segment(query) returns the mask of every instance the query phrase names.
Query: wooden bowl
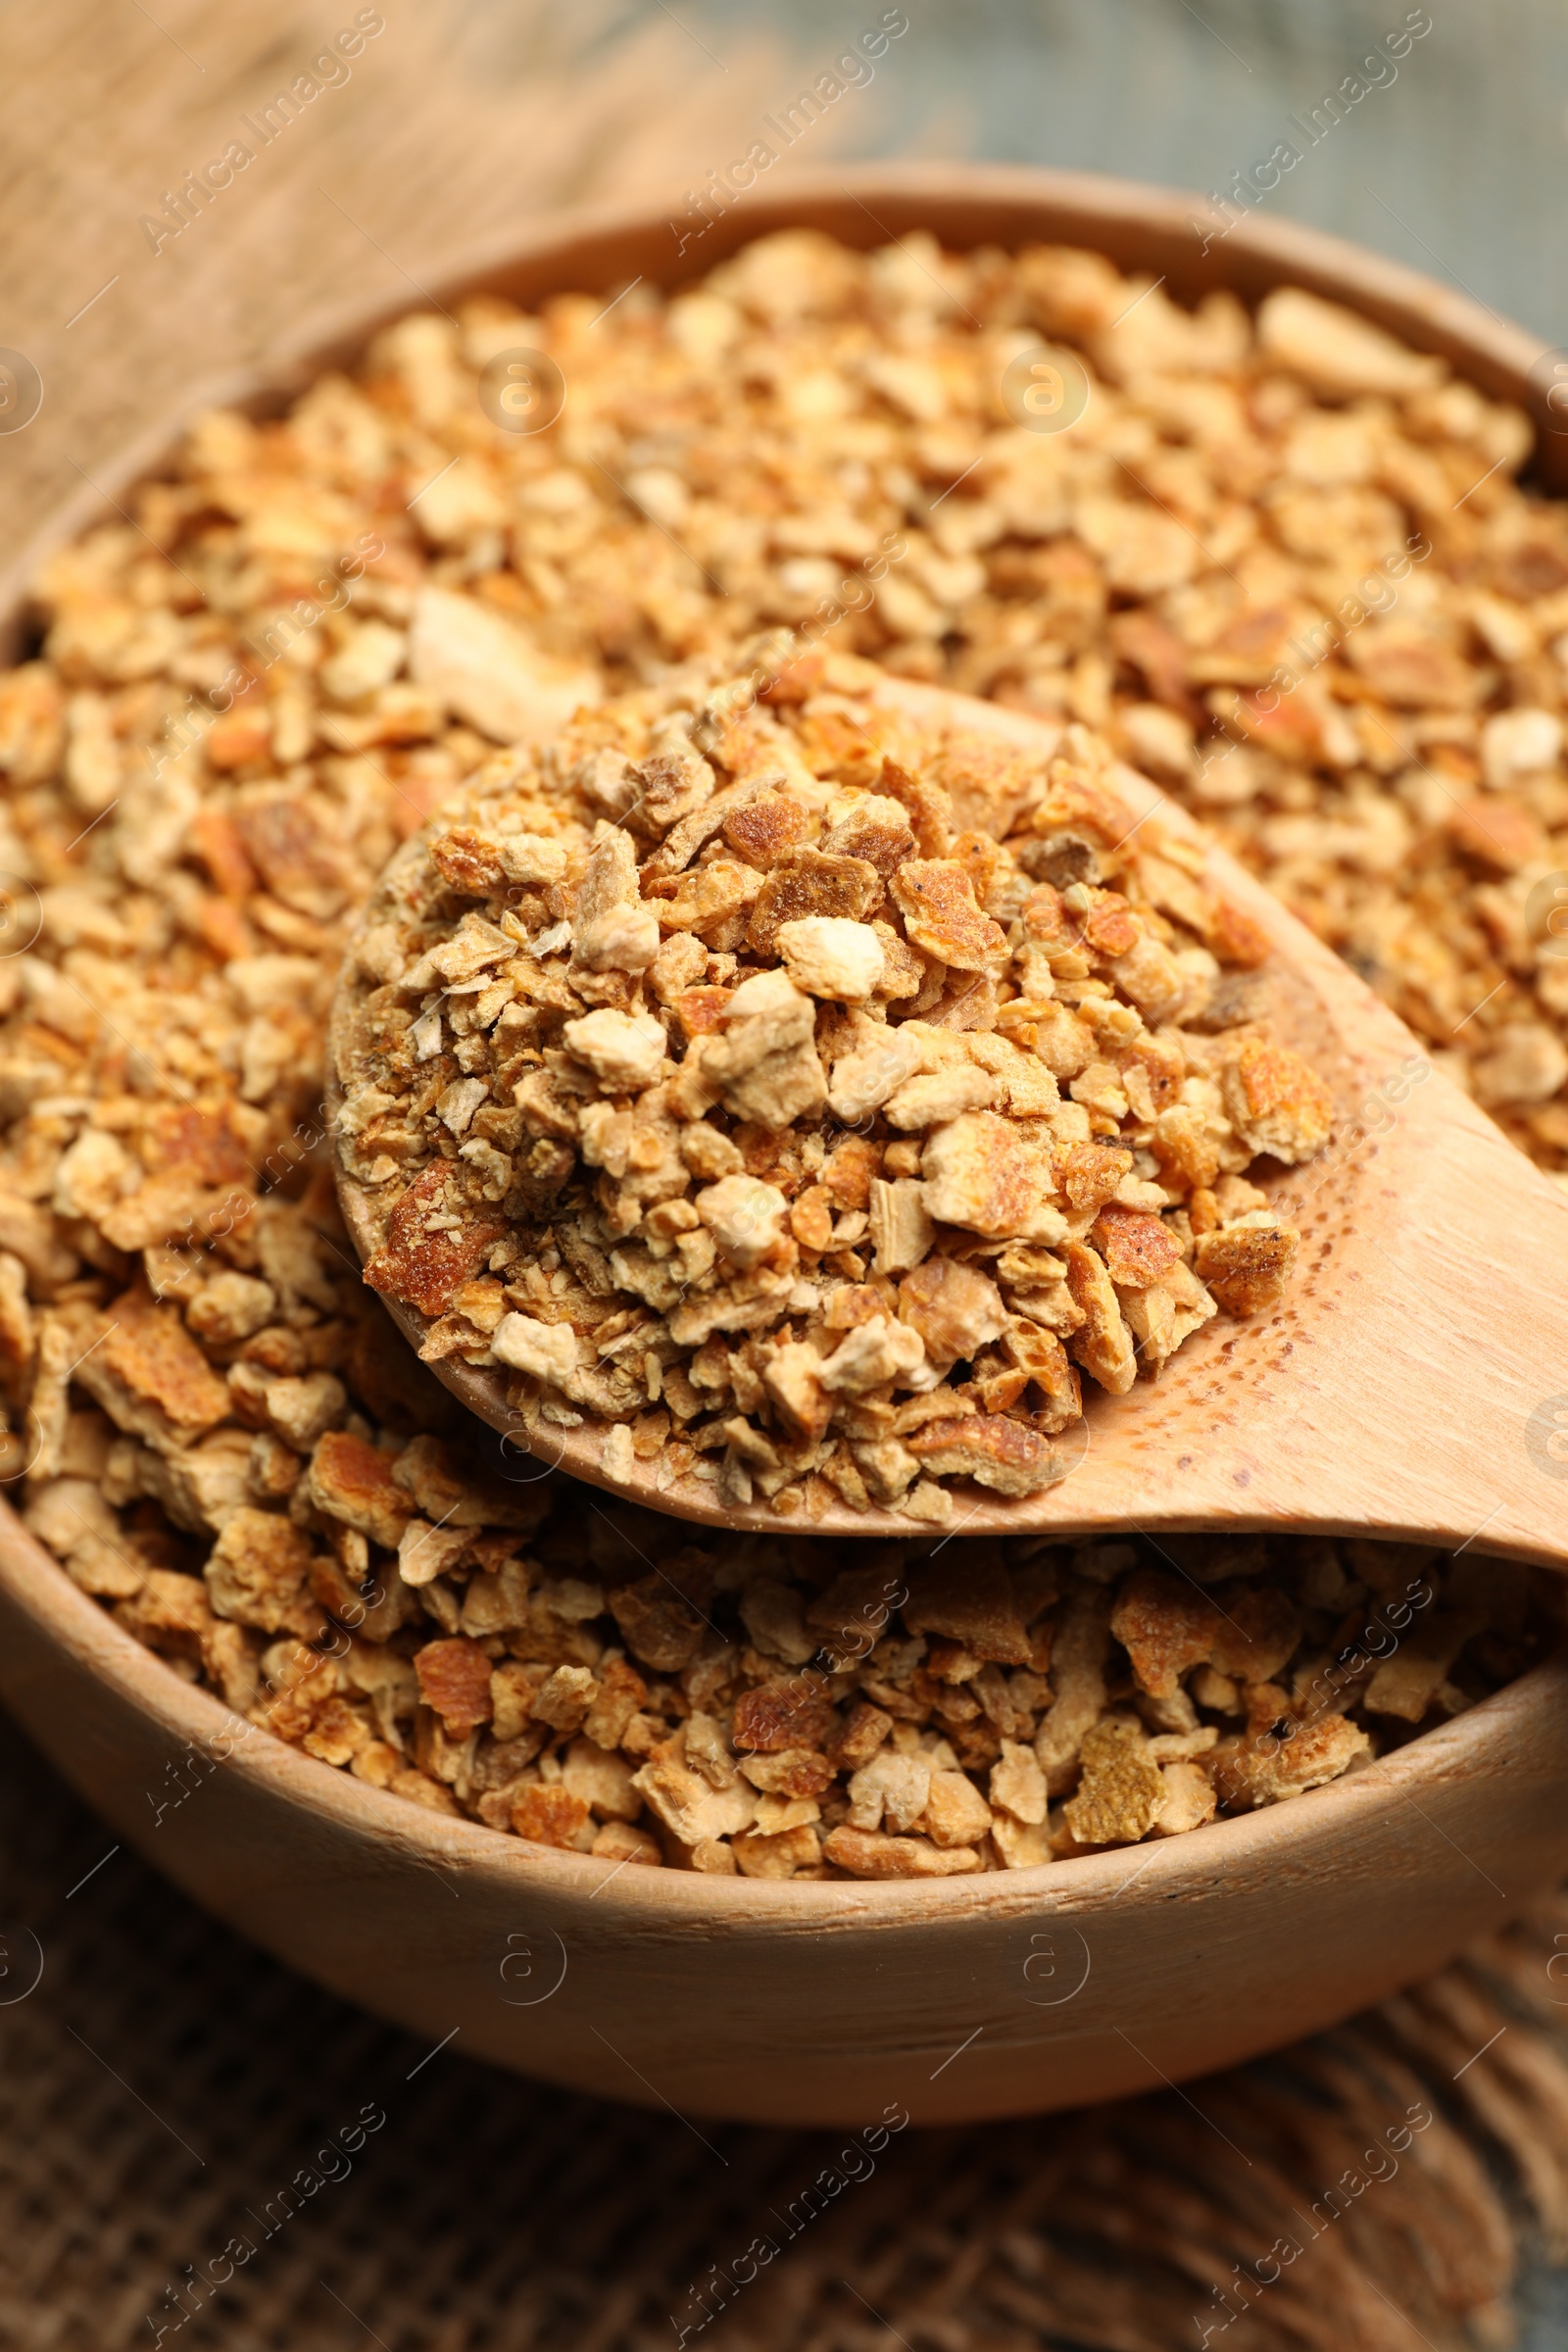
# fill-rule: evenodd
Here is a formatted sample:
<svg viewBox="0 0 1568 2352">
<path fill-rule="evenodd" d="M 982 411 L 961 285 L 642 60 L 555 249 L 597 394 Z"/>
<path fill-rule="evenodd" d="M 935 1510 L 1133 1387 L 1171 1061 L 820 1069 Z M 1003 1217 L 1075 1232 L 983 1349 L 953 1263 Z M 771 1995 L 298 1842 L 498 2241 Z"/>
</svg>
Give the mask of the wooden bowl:
<svg viewBox="0 0 1568 2352">
<path fill-rule="evenodd" d="M 0 1504 L 0 1696 L 114 1832 L 211 1911 L 313 1979 L 440 2043 L 572 2086 L 670 2110 L 672 2131 L 698 2116 L 866 2128 L 889 2112 L 935 2124 L 1056 2108 L 1174 2082 L 1297 2038 L 1435 1967 L 1568 1867 L 1568 1661 L 1554 1660 L 1390 1758 L 1300 1800 L 1165 1841 L 1027 1871 L 913 1885 L 753 1882 L 621 1866 L 525 1844 L 383 1795 L 245 1725 L 137 1643 L 74 1585 Z M 1485 390 L 1547 415 L 1528 380 L 1533 340 L 1432 282 L 1331 238 L 1253 216 L 1200 256 L 1182 196 L 1090 175 L 975 168 L 873 168 L 805 179 L 738 207 L 704 239 L 701 269 L 764 229 L 808 221 L 862 248 L 920 225 L 954 246 L 1045 239 L 1099 247 L 1123 266 L 1148 266 L 1188 301 L 1222 283 L 1253 299 L 1292 281 L 1355 307 L 1419 348 L 1444 354 Z M 453 271 L 437 289 L 444 301 L 484 286 L 534 303 L 553 289 L 677 275 L 662 213 L 576 218 Z M 226 383 L 204 393 L 274 413 L 321 365 L 349 357 L 388 310 L 321 321 L 257 384 Z M 4 608 L 19 628 L 24 584 L 43 553 L 98 517 L 97 493 L 74 500 L 15 568 Z M 110 494 L 159 463 L 172 432 L 127 454 Z M 1541 471 L 1568 481 L 1568 449 L 1546 434 Z"/>
<path fill-rule="evenodd" d="M 136 1643 L 10 1519 L 0 1530 L 0 1690 L 24 1726 L 123 1840 L 208 1909 L 311 1978 L 439 2043 L 577 2088 L 706 2118 L 866 2128 L 892 2103 L 920 2123 L 952 2123 L 1067 2106 L 1157 2087 L 1293 2040 L 1432 1970 L 1568 1866 L 1568 1661 L 1553 1661 L 1380 1763 L 1291 1803 L 1151 1844 L 1035 1869 L 919 1884 L 768 1883 L 610 1863 L 525 1844 L 384 1794 L 245 1725 Z"/>
</svg>

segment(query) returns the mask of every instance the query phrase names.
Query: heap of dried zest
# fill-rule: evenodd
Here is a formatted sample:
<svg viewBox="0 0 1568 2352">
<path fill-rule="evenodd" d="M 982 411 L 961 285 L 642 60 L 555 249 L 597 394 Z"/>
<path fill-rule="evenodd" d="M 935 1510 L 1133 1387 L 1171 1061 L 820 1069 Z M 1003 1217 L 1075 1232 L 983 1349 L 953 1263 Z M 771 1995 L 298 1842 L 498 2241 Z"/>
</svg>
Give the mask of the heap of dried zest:
<svg viewBox="0 0 1568 2352">
<path fill-rule="evenodd" d="M 954 1542 L 923 1562 L 913 1544 L 843 1549 L 792 1533 L 705 1544 L 686 1527 L 547 1483 L 507 1484 L 440 1436 L 463 1418 L 385 1322 L 338 1229 L 310 1103 L 341 921 L 388 839 L 383 808 L 324 796 L 309 769 L 258 791 L 204 774 L 197 808 L 210 847 L 265 804 L 272 841 L 320 842 L 332 810 L 341 899 L 297 917 L 292 953 L 259 945 L 294 898 L 324 885 L 281 858 L 229 902 L 255 952 L 221 956 L 179 831 L 154 837 L 113 811 L 84 844 L 63 780 L 40 780 L 10 803 L 17 842 L 39 877 L 44 932 L 13 976 L 0 1052 L 8 1122 L 0 1173 L 0 1371 L 28 1524 L 73 1579 L 179 1674 L 211 1685 L 245 1721 L 400 1796 L 559 1847 L 720 1872 L 902 1877 L 1017 1866 L 1178 1830 L 1312 1787 L 1458 1710 L 1530 1662 L 1546 1622 L 1512 1570 L 1378 1547 L 1173 1542 L 1154 1549 Z"/>
<path fill-rule="evenodd" d="M 637 1521 L 630 1540 L 692 1598 L 679 1604 L 578 1496 L 545 1523 L 436 1442 L 449 1401 L 391 1333 L 351 1259 L 323 1179 L 319 1110 L 326 1005 L 348 925 L 389 855 L 499 744 L 548 735 L 582 702 L 786 622 L 908 671 L 1103 727 L 1123 754 L 1198 803 L 1368 976 L 1547 1166 L 1568 1162 L 1568 977 L 1531 899 L 1544 868 L 1568 867 L 1559 746 L 1568 604 L 1568 518 L 1511 479 L 1529 439 L 1521 420 L 1343 318 L 1277 296 L 1254 327 L 1222 297 L 1192 318 L 1094 257 L 1053 249 L 957 261 L 910 244 L 867 257 L 790 237 L 762 243 L 664 307 L 644 284 L 598 321 L 602 295 L 561 297 L 530 320 L 488 299 L 405 320 L 272 422 L 212 415 L 119 517 L 57 556 L 38 584 L 39 655 L 0 678 L 0 867 L 10 907 L 0 974 L 0 1389 L 33 1526 L 71 1574 L 139 1639 L 260 1726 L 421 1802 L 650 1857 L 788 1870 L 788 1850 L 740 1840 L 849 1829 L 849 1781 L 880 1752 L 996 1740 L 959 1773 L 994 1824 L 968 1850 L 986 1862 L 1073 1837 L 1057 1796 L 1041 1823 L 1030 1762 L 1063 1790 L 1096 1724 L 1148 1706 L 1112 1632 L 1096 1699 L 1097 1623 L 1074 1596 L 1105 1588 L 1102 1553 L 1081 1553 L 1049 1606 L 1028 1547 L 1002 1551 L 1030 1648 L 988 1655 L 975 1629 L 879 1620 L 851 1698 L 800 1631 L 839 1573 L 831 1553 L 788 1534 L 704 1553 L 665 1522 Z M 1208 1550 L 1216 1575 L 1295 1591 L 1301 1643 L 1274 1682 L 1310 1733 L 1278 1716 L 1247 1745 L 1251 1701 L 1230 1665 L 1188 1668 L 1181 1685 L 1241 1774 L 1215 1790 L 1222 1805 L 1289 1792 L 1294 1742 L 1403 1739 L 1528 1662 L 1527 1622 L 1504 1580 L 1453 1592 L 1334 1665 L 1384 1582 L 1383 1554 Z M 724 1735 L 728 1696 L 822 1672 L 832 1707 L 797 1743 L 828 1767 L 817 1820 L 780 1831 L 761 1740 Z M 1004 363 L 1043 335 L 1079 344 L 1097 378 L 1086 417 L 1055 438 L 1017 430 L 996 400 Z M 664 1748 L 716 1790 L 724 1749 L 757 1800 L 746 1830 L 684 1845 L 644 1791 L 613 1797 Z M 483 364 L 521 341 L 549 349 L 570 379 L 560 424 L 532 438 L 497 431 L 475 396 Z M 899 1869 L 949 1853 L 896 1803 L 869 1831 Z M 1140 1765 L 1118 1731 L 1097 1737 L 1110 1772 L 1135 1796 Z M 1359 623 L 1358 583 L 1381 564 L 1398 603 Z M 1303 677 L 1274 708 L 1266 680 L 1285 662 Z M 728 1579 L 758 1585 L 749 1625 Z"/>
<path fill-rule="evenodd" d="M 496 1367 L 525 1421 L 611 1424 L 606 1465 L 626 1474 L 654 1455 L 662 1491 L 708 1480 L 721 1502 L 819 1514 L 828 1493 L 945 1523 L 953 1479 L 1027 1495 L 1063 1474 L 1053 1440 L 1082 1414 L 1081 1371 L 1116 1394 L 1152 1375 L 1222 1306 L 1245 1315 L 1278 1302 L 1298 1242 L 1245 1176 L 1257 1154 L 1301 1161 L 1326 1141 L 1332 1108 L 1321 1081 L 1261 1023 L 1263 936 L 1201 879 L 1203 852 L 1139 826 L 1101 779 L 1109 758 L 1081 728 L 1049 764 L 975 734 L 927 734 L 866 701 L 867 664 L 817 656 L 765 685 L 763 709 L 734 683 L 683 681 L 601 707 L 537 757 L 502 756 L 394 861 L 356 938 L 338 1041 L 338 1149 L 374 1231 L 367 1280 L 428 1320 L 421 1355 Z"/>
<path fill-rule="evenodd" d="M 599 1502 L 561 1480 L 509 1488 L 428 1435 L 406 1440 L 352 1413 L 313 1440 L 285 1411 L 282 1379 L 260 1390 L 276 1427 L 253 1433 L 252 1381 L 208 1438 L 119 1435 L 98 1408 L 72 1413 L 63 1475 L 33 1482 L 26 1517 L 72 1575 L 180 1673 L 210 1679 L 248 1721 L 392 1793 L 542 1844 L 608 1858 L 766 1878 L 925 1878 L 1032 1865 L 1190 1829 L 1318 1788 L 1465 1708 L 1544 1654 L 1561 1618 L 1555 1586 L 1497 1562 L 1379 1544 L 1197 1539 L 1054 1548 L 1038 1540 L 843 1547 L 788 1534 L 717 1541 L 652 1513 Z M 132 1314 L 129 1343 L 90 1389 L 116 1419 L 195 1351 L 170 1308 Z"/>
<path fill-rule="evenodd" d="M 781 623 L 904 671 L 1093 726 L 1195 808 L 1394 1004 L 1446 1067 L 1546 1168 L 1568 1169 L 1568 975 L 1550 878 L 1567 870 L 1568 509 L 1515 481 L 1531 443 L 1526 419 L 1336 308 L 1285 289 L 1250 316 L 1221 292 L 1191 313 L 1095 254 L 1053 247 L 949 256 L 921 237 L 867 255 L 794 233 L 761 240 L 667 303 L 644 280 L 605 315 L 601 290 L 558 296 L 529 318 L 488 297 L 405 320 L 378 338 L 354 377 L 327 376 L 274 423 L 211 416 L 191 434 L 171 479 L 53 564 L 42 586 L 53 625 L 43 658 L 0 681 L 0 767 L 22 788 L 70 768 L 67 841 L 129 784 L 151 832 L 189 824 L 176 772 L 142 781 L 142 748 L 185 740 L 220 707 L 208 766 L 254 788 L 308 763 L 317 828 L 416 822 L 481 747 L 557 721 L 602 679 L 611 692 Z M 1063 432 L 1028 431 L 1003 405 L 1004 369 L 1043 340 L 1078 351 L 1092 378 L 1088 410 Z M 534 436 L 498 430 L 477 398 L 484 364 L 522 344 L 550 354 L 569 390 L 560 421 Z M 248 870 L 274 900 L 266 843 L 247 868 L 195 843 L 178 863 L 227 954 Z M 293 919 L 314 910 L 289 894 L 246 924 L 261 950 L 298 953 Z M 332 573 L 351 549 L 385 549 L 340 598 Z"/>
</svg>

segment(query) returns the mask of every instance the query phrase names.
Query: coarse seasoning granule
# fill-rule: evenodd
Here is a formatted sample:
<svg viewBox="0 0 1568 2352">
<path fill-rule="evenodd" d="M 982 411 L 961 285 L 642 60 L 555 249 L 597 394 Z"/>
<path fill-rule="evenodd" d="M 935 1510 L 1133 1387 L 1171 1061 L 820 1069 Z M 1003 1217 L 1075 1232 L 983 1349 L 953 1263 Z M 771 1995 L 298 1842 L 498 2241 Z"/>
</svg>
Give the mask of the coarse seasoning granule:
<svg viewBox="0 0 1568 2352">
<path fill-rule="evenodd" d="M 771 667 L 764 643 L 740 676 L 688 675 L 601 706 L 537 754 L 502 754 L 391 862 L 355 936 L 337 1027 L 335 1146 L 372 1238 L 367 1280 L 422 1318 L 424 1359 L 495 1368 L 496 1389 L 526 1423 L 604 1424 L 604 1466 L 622 1483 L 651 1455 L 673 1508 L 709 1480 L 720 1503 L 820 1514 L 830 1494 L 948 1524 L 955 1479 L 1021 1497 L 1056 1482 L 1069 1466 L 1051 1442 L 1082 1415 L 1081 1370 L 1115 1395 L 1152 1376 L 1217 1312 L 1265 1313 L 1281 1298 L 1299 1239 L 1246 1175 L 1258 1159 L 1308 1160 L 1329 1136 L 1333 1104 L 1320 1079 L 1268 1027 L 1267 939 L 1203 877 L 1206 851 L 1137 820 L 1116 796 L 1107 747 L 1074 724 L 1053 760 L 874 706 L 871 665 L 838 655 Z"/>
<path fill-rule="evenodd" d="M 276 424 L 212 416 L 189 436 L 171 480 L 51 566 L 41 585 L 51 646 L 0 690 L 0 767 L 23 781 L 70 736 L 73 805 L 97 815 L 150 744 L 167 761 L 220 715 L 210 767 L 244 774 L 247 750 L 338 762 L 407 826 L 479 755 L 474 729 L 509 739 L 549 731 L 582 700 L 783 622 L 908 673 L 1089 724 L 1199 812 L 1394 1004 L 1449 1071 L 1549 1170 L 1568 1169 L 1568 957 L 1551 923 L 1568 856 L 1568 793 L 1560 759 L 1568 624 L 1568 511 L 1514 479 L 1532 445 L 1527 419 L 1333 305 L 1286 287 L 1251 316 L 1221 292 L 1189 314 L 1147 278 L 1064 247 L 949 256 L 919 234 L 866 256 L 807 231 L 764 237 L 666 303 L 644 281 L 605 316 L 599 293 L 556 296 L 530 317 L 489 297 L 404 320 L 378 338 L 354 377 L 326 375 Z M 535 435 L 501 430 L 477 397 L 482 368 L 516 348 L 541 350 L 563 373 L 564 408 Z M 1007 414 L 1003 376 L 1041 345 L 1078 355 L 1089 403 L 1060 432 L 1036 431 Z"/>
<path fill-rule="evenodd" d="M 1568 1169 L 1568 964 L 1549 926 L 1568 815 L 1560 759 L 1568 576 L 1565 510 L 1515 482 L 1530 442 L 1524 419 L 1328 305 L 1285 289 L 1251 318 L 1223 294 L 1191 313 L 1094 255 L 1052 249 L 948 257 L 920 237 L 868 256 L 794 233 L 760 241 L 667 304 L 642 284 L 605 316 L 600 293 L 556 297 L 531 318 L 490 298 L 405 319 L 273 421 L 209 415 L 118 517 L 53 558 L 36 586 L 36 656 L 0 678 L 0 862 L 24 950 L 0 963 L 0 1348 L 9 1464 L 36 1533 L 129 1631 L 254 1722 L 404 1795 L 553 1841 L 721 1869 L 897 1872 L 991 1866 L 1165 1830 L 1307 1787 L 1477 1698 L 1536 1655 L 1547 1603 L 1516 1570 L 1365 1545 L 948 1546 L 927 1590 L 912 1546 L 831 1549 L 792 1531 L 709 1550 L 672 1523 L 506 1481 L 465 1452 L 460 1414 L 387 1326 L 334 1217 L 321 1103 L 326 1011 L 344 944 L 387 858 L 503 746 L 547 740 L 588 705 L 731 655 L 760 627 L 1086 725 L 1198 809 L 1394 1003 L 1449 1071 L 1547 1168 Z M 1003 371 L 1044 342 L 1081 354 L 1091 397 L 1070 430 L 1039 434 L 1006 414 Z M 558 421 L 534 436 L 502 430 L 478 401 L 480 370 L 518 345 L 548 353 L 567 391 Z"/>
</svg>

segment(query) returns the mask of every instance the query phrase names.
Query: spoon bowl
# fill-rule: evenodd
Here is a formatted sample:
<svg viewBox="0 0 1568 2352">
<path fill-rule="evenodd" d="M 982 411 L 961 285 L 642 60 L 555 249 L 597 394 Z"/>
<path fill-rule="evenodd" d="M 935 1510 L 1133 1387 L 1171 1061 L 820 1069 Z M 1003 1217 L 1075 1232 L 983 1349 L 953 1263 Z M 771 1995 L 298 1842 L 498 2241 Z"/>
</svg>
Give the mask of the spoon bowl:
<svg viewBox="0 0 1568 2352">
<path fill-rule="evenodd" d="M 1484 1532 L 1487 1548 L 1526 1560 L 1568 1564 L 1551 1407 L 1568 1350 L 1568 1295 L 1541 1283 L 1539 1268 L 1568 1259 L 1568 1198 L 1510 1144 L 1358 976 L 1147 779 L 1122 766 L 1113 780 L 1147 843 L 1171 835 L 1205 846 L 1208 878 L 1268 935 L 1272 1025 L 1321 1074 L 1335 1101 L 1335 1128 L 1324 1152 L 1267 1182 L 1271 1208 L 1302 1235 L 1295 1278 L 1277 1311 L 1243 1322 L 1218 1317 L 1183 1345 L 1159 1378 L 1119 1396 L 1095 1393 L 1063 1447 L 1073 1467 L 1055 1486 L 1015 1499 L 957 1483 L 955 1533 L 1084 1535 L 1128 1526 L 1147 1531 L 1354 1533 L 1462 1546 Z M 501 1372 L 447 1357 L 431 1366 L 451 1391 L 514 1448 L 658 1511 L 734 1530 L 777 1530 L 765 1501 L 731 1508 L 692 1478 L 662 1489 L 653 1460 L 618 1478 L 604 1467 L 611 1422 L 588 1417 L 578 1427 L 523 1426 Z M 885 675 L 871 695 L 924 725 L 989 732 L 1045 761 L 1060 731 L 1029 714 Z M 821 1537 L 908 1538 L 911 1522 L 891 1508 L 854 1509 L 835 1499 L 809 1529 Z M 362 1259 L 381 1245 L 372 1195 L 338 1168 L 339 1203 Z M 390 1298 L 385 1302 L 416 1348 L 431 1327 L 419 1311 Z M 353 998 L 340 982 L 328 1062 L 335 1072 Z M 396 855 L 388 878 L 424 853 L 418 837 Z"/>
</svg>

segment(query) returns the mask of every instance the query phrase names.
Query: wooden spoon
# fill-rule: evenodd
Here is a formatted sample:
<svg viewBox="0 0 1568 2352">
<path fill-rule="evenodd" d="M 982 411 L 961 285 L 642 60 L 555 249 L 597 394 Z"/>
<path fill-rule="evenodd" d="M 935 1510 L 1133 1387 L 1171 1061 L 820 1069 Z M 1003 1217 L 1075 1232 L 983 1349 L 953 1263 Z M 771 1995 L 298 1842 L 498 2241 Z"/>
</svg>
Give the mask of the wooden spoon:
<svg viewBox="0 0 1568 2352">
<path fill-rule="evenodd" d="M 1261 925 L 1273 944 L 1274 1028 L 1316 1066 L 1336 1100 L 1336 1131 L 1320 1157 L 1267 1184 L 1271 1205 L 1302 1234 L 1294 1279 L 1275 1314 L 1239 1322 L 1221 1314 L 1182 1347 L 1160 1377 L 1116 1397 L 1086 1385 L 1086 1419 L 1058 1443 L 1076 1464 L 1057 1486 L 1016 1500 L 956 1483 L 953 1534 L 1202 1530 L 1378 1535 L 1568 1565 L 1568 1200 L 1431 1061 L 1424 1047 L 1369 988 L 1225 852 L 1208 845 L 1209 877 Z M 653 1460 L 614 1481 L 601 1468 L 608 1422 L 527 1432 L 506 1397 L 503 1375 L 448 1358 L 432 1368 L 466 1407 L 505 1435 L 505 1446 L 669 1515 L 736 1529 L 862 1538 L 917 1537 L 928 1529 L 892 1509 L 854 1510 L 835 1499 L 818 1518 L 780 1517 L 764 1502 L 732 1509 L 692 1479 L 661 1491 Z M 1045 759 L 1059 730 L 1010 710 L 889 677 L 874 698 L 930 724 L 990 731 Z M 1184 811 L 1125 768 L 1115 782 L 1143 822 L 1203 840 Z M 370 1195 L 339 1170 L 340 1204 L 362 1258 L 378 1247 Z M 389 1298 L 386 1305 L 416 1347 L 429 1327 L 417 1311 Z M 335 1071 L 344 1005 L 340 987 L 329 1057 Z"/>
</svg>

